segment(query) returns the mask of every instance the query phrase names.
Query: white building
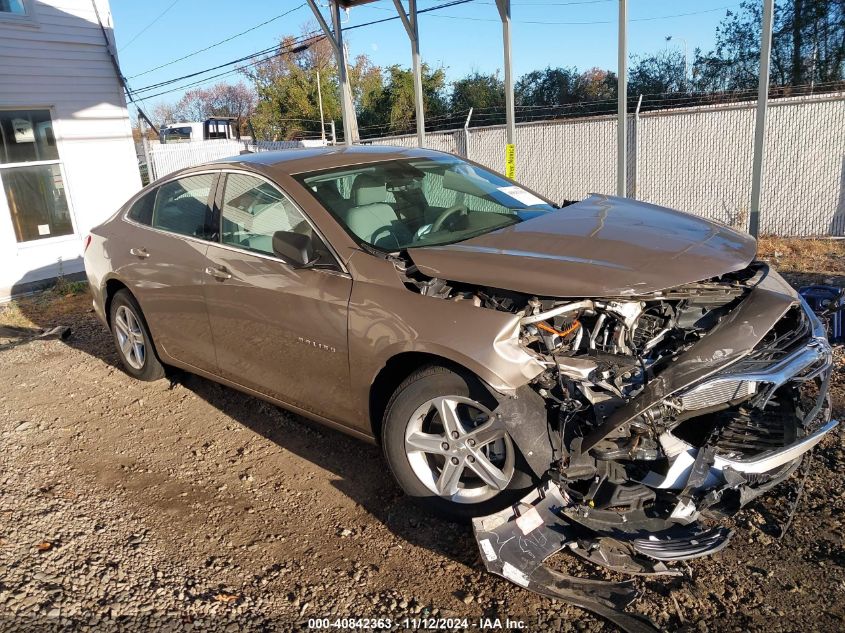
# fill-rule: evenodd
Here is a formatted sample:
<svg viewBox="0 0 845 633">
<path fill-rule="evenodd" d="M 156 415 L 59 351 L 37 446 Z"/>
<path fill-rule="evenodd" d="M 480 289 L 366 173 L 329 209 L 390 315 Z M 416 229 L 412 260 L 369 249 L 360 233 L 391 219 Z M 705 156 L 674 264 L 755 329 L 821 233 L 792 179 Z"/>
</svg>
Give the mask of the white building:
<svg viewBox="0 0 845 633">
<path fill-rule="evenodd" d="M 35 289 L 47 279 L 82 272 L 82 243 L 89 229 L 112 215 L 141 185 L 126 102 L 111 53 L 115 51 L 109 0 L 0 0 L 0 300 Z"/>
</svg>

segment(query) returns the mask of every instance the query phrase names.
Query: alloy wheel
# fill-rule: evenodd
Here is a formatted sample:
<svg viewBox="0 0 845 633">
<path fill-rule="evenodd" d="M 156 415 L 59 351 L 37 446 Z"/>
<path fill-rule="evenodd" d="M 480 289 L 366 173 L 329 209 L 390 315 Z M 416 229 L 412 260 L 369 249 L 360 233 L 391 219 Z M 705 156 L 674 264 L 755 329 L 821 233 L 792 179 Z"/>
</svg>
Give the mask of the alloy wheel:
<svg viewBox="0 0 845 633">
<path fill-rule="evenodd" d="M 126 363 L 136 370 L 142 370 L 146 359 L 146 352 L 143 334 L 138 317 L 126 306 L 122 305 L 117 309 L 114 319 L 115 330 L 120 351 Z"/>
<path fill-rule="evenodd" d="M 405 450 L 408 461 L 418 479 L 434 494 L 456 503 L 480 503 L 493 497 L 508 486 L 514 474 L 515 450 L 502 421 L 483 405 L 469 398 L 457 396 L 445 396 L 431 399 L 419 407 L 411 417 L 405 431 Z"/>
</svg>

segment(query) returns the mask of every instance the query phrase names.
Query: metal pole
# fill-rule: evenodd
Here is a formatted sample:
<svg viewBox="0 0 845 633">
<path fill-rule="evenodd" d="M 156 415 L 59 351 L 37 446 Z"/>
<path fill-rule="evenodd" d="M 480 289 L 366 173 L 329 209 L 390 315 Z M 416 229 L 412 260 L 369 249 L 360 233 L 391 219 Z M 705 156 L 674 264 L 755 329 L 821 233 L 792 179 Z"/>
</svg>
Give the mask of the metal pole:
<svg viewBox="0 0 845 633">
<path fill-rule="evenodd" d="M 633 122 L 633 146 L 632 159 L 630 167 L 631 175 L 631 186 L 630 197 L 636 199 L 637 195 L 639 146 L 639 130 L 640 118 L 639 118 L 643 95 L 640 93 L 635 111 Z"/>
<path fill-rule="evenodd" d="M 330 41 L 336 56 L 341 95 L 342 112 L 344 127 L 344 140 L 347 145 L 352 145 L 357 136 L 357 122 L 348 84 L 345 48 L 343 44 L 340 16 L 340 8 L 336 0 L 331 0 L 330 5 L 332 16 L 333 29 L 329 27 L 315 1 L 315 0 L 306 0 L 325 34 Z"/>
<path fill-rule="evenodd" d="M 418 147 L 424 147 L 425 124 L 424 111 L 424 104 L 419 46 L 419 36 L 416 0 L 409 0 L 409 11 L 407 15 L 401 0 L 393 0 L 397 11 L 408 35 L 411 44 L 413 80 L 414 86 Z"/>
<path fill-rule="evenodd" d="M 417 12 L 416 0 L 409 0 L 409 16 L 413 32 L 412 41 L 412 58 L 414 78 L 417 132 L 418 142 L 418 147 L 424 147 L 425 123 L 423 90 L 422 83 L 422 74 L 419 45 L 418 15 Z"/>
<path fill-rule="evenodd" d="M 319 110 L 321 126 L 321 139 L 324 143 L 326 141 L 325 128 L 324 115 L 322 99 L 321 92 L 320 75 L 319 68 L 316 72 L 317 83 L 317 87 Z"/>
<path fill-rule="evenodd" d="M 336 145 L 337 143 L 336 130 L 335 122 L 333 118 L 330 123 L 331 135 L 332 141 L 332 145 Z"/>
<path fill-rule="evenodd" d="M 473 114 L 473 107 L 470 107 L 464 126 L 464 139 L 465 143 L 464 154 L 464 158 L 469 158 L 470 148 L 470 139 L 469 126 L 472 114 Z"/>
<path fill-rule="evenodd" d="M 764 162 L 764 155 L 766 132 L 766 123 L 771 47 L 774 0 L 764 0 L 764 7 L 762 23 L 758 94 L 754 146 L 749 232 L 755 237 L 759 236 L 760 220 L 760 208 Z"/>
<path fill-rule="evenodd" d="M 617 180 L 616 195 L 625 198 L 627 176 L 626 163 L 627 141 L 627 0 L 619 0 L 618 51 L 618 97 Z"/>
<path fill-rule="evenodd" d="M 343 40 L 340 12 L 340 6 L 337 0 L 332 0 L 331 5 L 333 26 L 338 48 L 338 56 L 339 78 L 343 111 L 344 133 L 344 143 L 350 147 L 357 139 L 357 121 L 351 98 L 351 90 L 349 85 L 346 58 L 346 51 Z"/>
<path fill-rule="evenodd" d="M 506 102 L 506 176 L 512 180 L 515 176 L 515 120 L 514 87 L 512 68 L 511 39 L 511 7 L 510 0 L 496 0 L 497 7 L 501 18 L 503 33 L 505 98 Z"/>
</svg>

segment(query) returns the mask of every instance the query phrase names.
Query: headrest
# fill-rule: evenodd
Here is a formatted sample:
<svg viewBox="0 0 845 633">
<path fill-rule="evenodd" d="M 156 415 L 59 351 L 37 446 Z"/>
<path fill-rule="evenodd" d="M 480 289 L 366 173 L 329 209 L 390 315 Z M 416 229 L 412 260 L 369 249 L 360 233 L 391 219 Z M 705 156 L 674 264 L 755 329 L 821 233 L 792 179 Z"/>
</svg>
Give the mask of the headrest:
<svg viewBox="0 0 845 633">
<path fill-rule="evenodd" d="M 334 182 L 324 182 L 316 185 L 316 193 L 321 199 L 323 201 L 331 207 L 334 207 L 343 202 L 343 199 L 338 190 Z"/>
<path fill-rule="evenodd" d="M 355 206 L 362 206 L 385 202 L 387 197 L 387 190 L 385 182 L 371 175 L 365 174 L 359 174 L 356 178 L 353 184 L 353 197 Z"/>
</svg>

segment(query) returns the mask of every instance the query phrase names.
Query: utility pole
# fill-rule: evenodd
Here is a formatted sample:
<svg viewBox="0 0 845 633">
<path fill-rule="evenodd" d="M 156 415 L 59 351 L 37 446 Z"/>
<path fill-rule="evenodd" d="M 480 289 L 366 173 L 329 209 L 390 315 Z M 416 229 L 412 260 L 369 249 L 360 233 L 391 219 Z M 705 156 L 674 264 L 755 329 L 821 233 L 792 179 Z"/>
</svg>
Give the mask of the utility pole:
<svg viewBox="0 0 845 633">
<path fill-rule="evenodd" d="M 320 73 L 318 68 L 316 72 L 317 88 L 319 110 L 321 126 L 321 139 L 324 143 L 326 140 L 325 130 L 324 115 L 323 106 L 321 92 L 321 86 Z"/>
<path fill-rule="evenodd" d="M 626 164 L 627 142 L 627 0 L 619 0 L 618 37 L 618 98 L 617 151 L 617 177 L 616 196 L 626 197 L 627 168 Z"/>
<path fill-rule="evenodd" d="M 766 135 L 766 123 L 773 20 L 774 0 L 764 0 L 761 39 L 759 70 L 759 79 L 755 131 L 749 230 L 752 236 L 758 237 L 760 228 L 760 209 L 764 163 L 764 155 Z"/>
</svg>

